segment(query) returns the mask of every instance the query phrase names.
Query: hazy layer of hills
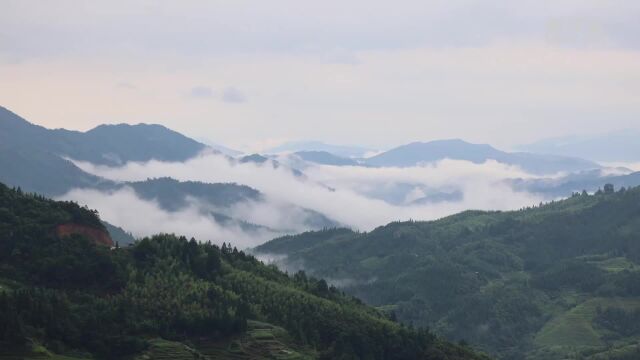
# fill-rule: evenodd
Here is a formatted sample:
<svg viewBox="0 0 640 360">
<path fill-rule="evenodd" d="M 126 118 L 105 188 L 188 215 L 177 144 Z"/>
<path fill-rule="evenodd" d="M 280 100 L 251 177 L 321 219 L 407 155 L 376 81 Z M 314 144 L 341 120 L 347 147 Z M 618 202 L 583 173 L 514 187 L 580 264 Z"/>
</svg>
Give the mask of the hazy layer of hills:
<svg viewBox="0 0 640 360">
<path fill-rule="evenodd" d="M 118 165 L 130 161 L 147 161 L 151 159 L 167 161 L 183 161 L 196 155 L 206 147 L 204 145 L 160 125 L 139 124 L 135 125 L 122 124 L 114 125 L 101 125 L 86 132 L 73 131 L 62 129 L 50 130 L 27 122 L 23 119 L 4 108 L 0 108 L 0 127 L 3 143 L 7 145 L 22 148 L 28 146 L 32 149 L 102 165 Z"/>
<path fill-rule="evenodd" d="M 113 183 L 83 171 L 65 158 L 112 166 L 117 166 L 129 161 L 147 161 L 153 159 L 165 161 L 184 161 L 197 155 L 208 147 L 196 141 L 158 125 L 102 125 L 84 133 L 60 129 L 50 130 L 30 123 L 4 108 L 0 108 L 0 165 L 5 171 L 0 172 L 0 180 L 13 186 L 20 186 L 27 190 L 54 196 L 59 196 L 74 188 L 89 188 L 106 189 L 113 188 Z M 334 146 L 318 142 L 289 143 L 272 151 L 300 150 L 292 154 L 291 171 L 297 176 L 304 177 L 304 168 L 310 164 L 342 166 L 395 167 L 415 166 L 445 159 L 464 160 L 477 163 L 494 160 L 504 164 L 516 166 L 530 173 L 542 175 L 563 172 L 566 176 L 532 180 L 513 179 L 508 183 L 517 190 L 538 193 L 548 197 L 568 196 L 574 191 L 594 191 L 603 183 L 600 165 L 591 161 L 573 157 L 527 153 L 511 153 L 498 150 L 488 145 L 471 144 L 460 140 L 442 140 L 422 143 L 418 142 L 397 147 L 369 158 L 362 158 L 367 149 L 354 147 Z M 264 164 L 268 162 L 275 168 L 282 166 L 277 160 L 258 154 L 252 154 L 229 160 L 244 163 Z M 636 174 L 610 175 L 606 181 L 621 186 L 639 185 Z M 406 194 L 397 195 L 397 191 L 392 194 L 382 194 L 380 198 L 396 203 Z M 440 197 L 435 198 L 427 201 L 438 201 Z M 445 200 L 457 197 L 446 196 Z"/>
<path fill-rule="evenodd" d="M 61 129 L 52 130 L 33 124 L 4 108 L 0 107 L 0 166 L 3 170 L 0 174 L 0 181 L 32 191 L 54 196 L 62 194 L 73 188 L 84 187 L 102 187 L 106 181 L 83 171 L 64 158 L 68 158 L 105 165 L 119 165 L 128 161 L 147 161 L 152 159 L 168 161 L 183 161 L 196 155 L 204 149 L 204 145 L 159 125 L 148 125 L 144 124 L 134 125 L 102 125 L 86 132 L 80 132 Z"/>
<path fill-rule="evenodd" d="M 429 142 L 417 142 L 397 147 L 365 159 L 361 159 L 362 165 L 380 167 L 409 167 L 436 162 L 443 159 L 464 160 L 476 163 L 483 163 L 489 160 L 494 160 L 507 165 L 517 166 L 525 171 L 535 174 L 553 174 L 559 172 L 571 172 L 601 168 L 597 163 L 583 159 L 563 156 L 543 155 L 528 153 L 510 153 L 498 150 L 486 144 L 473 144 L 460 140 L 438 140 Z M 339 165 L 355 165 L 355 161 L 347 159 L 340 160 L 335 157 L 331 157 L 326 154 L 313 153 L 309 154 L 302 153 L 303 158 L 308 161 L 322 164 Z"/>
<path fill-rule="evenodd" d="M 269 153 L 273 153 L 307 151 L 327 152 L 340 157 L 351 158 L 361 158 L 373 150 L 367 148 L 354 146 L 334 145 L 328 144 L 318 141 L 299 141 L 297 142 L 289 142 L 269 149 L 264 152 Z"/>
<path fill-rule="evenodd" d="M 584 191 L 595 192 L 602 188 L 605 183 L 613 184 L 616 188 L 639 186 L 640 182 L 640 172 L 627 173 L 622 175 L 608 174 L 603 174 L 601 170 L 592 170 L 574 173 L 558 178 L 520 179 L 512 179 L 507 182 L 516 190 L 542 194 L 550 198 L 568 197 L 571 193 Z"/>
<path fill-rule="evenodd" d="M 518 178 L 510 179 L 505 182 L 516 190 L 538 194 L 550 199 L 569 196 L 574 192 L 588 191 L 595 192 L 607 182 L 619 187 L 627 187 L 640 185 L 640 172 L 634 172 L 625 168 L 604 169 L 602 165 L 595 162 L 577 157 L 561 155 L 549 155 L 520 152 L 511 153 L 502 151 L 485 144 L 473 144 L 460 140 L 440 140 L 428 142 L 418 142 L 398 147 L 368 158 L 346 158 L 324 151 L 301 151 L 291 154 L 297 159 L 313 164 L 339 166 L 394 167 L 410 167 L 434 163 L 444 159 L 463 160 L 479 164 L 491 160 L 516 167 L 540 177 L 533 179 L 524 179 Z M 423 201 L 430 202 L 454 200 L 460 197 L 454 192 L 437 192 L 435 196 L 426 197 Z M 408 191 L 397 190 L 387 194 L 381 194 L 379 198 L 398 204 Z M 304 169 L 304 164 L 293 160 L 294 165 Z M 396 187 L 411 187 L 411 184 L 397 184 Z"/>
<path fill-rule="evenodd" d="M 134 359 L 339 359 L 485 359 L 466 347 L 449 343 L 424 330 L 412 330 L 393 321 L 383 312 L 367 306 L 327 285 L 325 281 L 307 277 L 303 272 L 291 276 L 265 265 L 226 244 L 221 247 L 171 235 L 160 235 L 143 239 L 130 247 L 112 248 L 96 242 L 96 235 L 104 237 L 106 231 L 95 213 L 73 203 L 59 202 L 9 189 L 0 183 L 0 359 Z M 56 231 L 60 226 L 83 231 L 61 234 Z"/>
<path fill-rule="evenodd" d="M 239 225 L 246 230 L 256 230 L 265 229 L 276 233 L 285 229 L 270 229 L 250 223 L 242 219 L 233 219 L 233 213 L 228 210 L 239 203 L 254 202 L 259 203 L 265 201 L 264 194 L 250 187 L 233 183 L 206 183 L 190 181 L 182 182 L 169 178 L 160 178 L 137 182 L 129 182 L 119 185 L 133 188 L 138 196 L 144 199 L 155 201 L 164 209 L 172 212 L 179 211 L 189 206 L 196 205 L 203 211 L 211 213 L 219 222 L 227 224 L 232 223 Z M 300 208 L 299 211 L 305 214 L 303 226 L 313 229 L 318 229 L 334 227 L 340 224 L 317 212 L 307 209 Z"/>
<path fill-rule="evenodd" d="M 549 139 L 544 140 L 527 145 L 520 146 L 520 150 L 540 153 L 579 157 L 591 159 L 599 161 L 618 162 L 636 162 L 640 161 L 640 132 L 633 130 L 622 131 L 598 136 L 584 137 L 565 137 Z"/>
<path fill-rule="evenodd" d="M 305 161 L 317 164 L 325 165 L 342 166 L 356 166 L 360 163 L 353 159 L 338 156 L 326 151 L 299 151 L 292 154 Z"/>
<path fill-rule="evenodd" d="M 391 223 L 368 233 L 339 229 L 308 233 L 276 239 L 256 248 L 257 253 L 286 256 L 280 265 L 293 271 L 301 268 L 341 286 L 346 292 L 358 296 L 368 303 L 393 312 L 400 321 L 418 326 L 426 326 L 450 339 L 466 341 L 504 359 L 548 359 L 571 358 L 598 359 L 635 359 L 639 354 L 640 327 L 636 326 L 640 318 L 640 187 L 624 191 L 575 196 L 563 201 L 514 212 L 489 212 L 469 211 L 436 221 Z"/>
<path fill-rule="evenodd" d="M 260 202 L 265 199 L 257 190 L 237 184 L 210 184 L 190 182 L 180 182 L 169 179 L 150 179 L 145 181 L 129 183 L 120 183 L 104 179 L 85 172 L 66 158 L 100 165 L 117 166 L 130 161 L 142 162 L 152 160 L 179 162 L 196 157 L 206 146 L 160 125 L 102 125 L 84 133 L 60 129 L 52 130 L 32 124 L 6 109 L 0 108 L 0 180 L 11 186 L 19 186 L 25 191 L 40 193 L 50 196 L 60 196 L 74 189 L 94 189 L 108 192 L 127 187 L 133 188 L 138 196 L 146 200 L 156 201 L 164 210 L 175 211 L 188 205 L 188 199 L 198 199 L 199 204 L 207 207 L 212 218 L 223 226 L 237 226 L 248 231 L 266 230 L 275 234 L 292 231 L 289 229 L 273 229 L 251 223 L 248 219 L 236 218 L 228 211 L 230 206 L 242 202 Z M 299 209 L 305 216 L 304 228 L 319 229 L 338 225 L 338 223 L 319 213 L 306 209 Z M 258 155 L 239 158 L 239 163 L 250 162 L 262 164 L 268 161 L 275 167 L 280 166 L 277 162 Z M 299 171 L 292 169 L 293 174 L 301 176 Z M 228 158 L 232 162 L 237 160 Z"/>
</svg>

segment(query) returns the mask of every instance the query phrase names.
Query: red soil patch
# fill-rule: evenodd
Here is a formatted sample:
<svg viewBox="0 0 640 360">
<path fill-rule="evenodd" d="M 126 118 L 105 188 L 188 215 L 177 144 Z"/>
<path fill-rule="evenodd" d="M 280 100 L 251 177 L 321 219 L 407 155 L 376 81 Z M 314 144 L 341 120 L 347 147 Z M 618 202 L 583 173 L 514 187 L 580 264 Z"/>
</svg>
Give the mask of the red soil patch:
<svg viewBox="0 0 640 360">
<path fill-rule="evenodd" d="M 63 224 L 57 226 L 55 230 L 58 237 L 63 238 L 61 237 L 69 236 L 74 234 L 86 236 L 88 238 L 92 240 L 97 244 L 111 247 L 114 246 L 114 242 L 106 231 L 83 225 L 71 223 Z"/>
</svg>

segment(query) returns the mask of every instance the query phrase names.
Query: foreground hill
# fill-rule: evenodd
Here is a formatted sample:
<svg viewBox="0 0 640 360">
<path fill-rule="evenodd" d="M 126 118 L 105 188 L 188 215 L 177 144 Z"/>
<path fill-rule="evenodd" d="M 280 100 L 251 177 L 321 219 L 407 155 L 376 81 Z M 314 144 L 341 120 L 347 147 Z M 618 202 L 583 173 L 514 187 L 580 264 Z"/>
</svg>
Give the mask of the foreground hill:
<svg viewBox="0 0 640 360">
<path fill-rule="evenodd" d="M 640 188 L 616 192 L 608 189 L 595 195 L 577 195 L 567 200 L 513 212 L 492 212 L 470 211 L 436 221 L 391 223 L 368 233 L 360 233 L 345 229 L 312 232 L 274 240 L 257 248 L 258 253 L 288 255 L 282 264 L 292 269 L 303 268 L 315 275 L 327 278 L 370 304 L 392 311 L 399 321 L 430 328 L 452 340 L 465 340 L 505 359 L 557 359 L 571 356 L 588 359 L 637 359 L 639 354 L 640 321 Z"/>
<path fill-rule="evenodd" d="M 447 343 L 425 331 L 411 330 L 392 321 L 383 313 L 339 292 L 324 281 L 311 278 L 300 272 L 291 277 L 227 245 L 221 247 L 171 235 L 160 235 L 144 239 L 127 248 L 111 247 L 103 241 L 106 232 L 96 213 L 69 202 L 58 202 L 12 190 L 0 184 L 0 359 L 87 359 L 91 358 L 190 359 L 358 359 L 484 359 L 466 347 Z M 65 232 L 58 231 L 63 224 Z"/>
</svg>

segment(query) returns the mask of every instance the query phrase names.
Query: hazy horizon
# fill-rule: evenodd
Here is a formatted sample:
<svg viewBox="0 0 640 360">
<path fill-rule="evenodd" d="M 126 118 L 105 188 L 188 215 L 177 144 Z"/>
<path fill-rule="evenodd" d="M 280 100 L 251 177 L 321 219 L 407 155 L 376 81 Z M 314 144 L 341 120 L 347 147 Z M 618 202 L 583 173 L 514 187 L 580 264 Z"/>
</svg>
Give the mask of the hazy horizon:
<svg viewBox="0 0 640 360">
<path fill-rule="evenodd" d="M 77 1 L 41 2 L 5 0 L 0 18 L 0 97 L 2 105 L 36 123 L 49 127 L 86 130 L 102 123 L 158 123 L 192 137 L 203 137 L 226 146 L 247 151 L 263 149 L 291 140 L 318 140 L 333 144 L 355 144 L 378 149 L 415 141 L 456 138 L 506 149 L 552 137 L 572 135 L 592 135 L 631 129 L 640 130 L 640 44 L 637 37 L 640 5 L 632 1 L 561 1 L 487 2 L 403 1 L 390 6 L 361 1 L 302 4 L 291 0 L 272 4 L 261 2 L 168 2 L 86 3 Z"/>
</svg>

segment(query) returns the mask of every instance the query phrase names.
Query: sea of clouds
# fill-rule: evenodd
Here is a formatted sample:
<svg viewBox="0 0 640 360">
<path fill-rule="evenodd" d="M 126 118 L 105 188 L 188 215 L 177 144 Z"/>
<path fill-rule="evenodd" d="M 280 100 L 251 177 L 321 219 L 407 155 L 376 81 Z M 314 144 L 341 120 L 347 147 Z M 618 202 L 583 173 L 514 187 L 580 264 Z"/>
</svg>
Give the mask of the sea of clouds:
<svg viewBox="0 0 640 360">
<path fill-rule="evenodd" d="M 142 181 L 150 178 L 169 177 L 182 181 L 198 181 L 208 183 L 236 183 L 250 186 L 263 193 L 266 201 L 240 203 L 230 210 L 233 217 L 252 223 L 262 225 L 265 229 L 249 232 L 239 226 L 219 224 L 198 206 L 198 199 L 190 199 L 190 206 L 177 212 L 164 211 L 156 202 L 140 199 L 132 189 L 125 187 L 116 191 L 103 191 L 83 189 L 75 189 L 62 197 L 96 208 L 105 220 L 122 227 L 139 237 L 161 232 L 177 233 L 195 237 L 201 241 L 231 242 L 240 248 L 252 247 L 279 235 L 304 231 L 305 214 L 299 209 L 310 209 L 325 215 L 342 225 L 364 232 L 396 220 L 432 220 L 469 209 L 484 210 L 511 210 L 539 203 L 544 199 L 534 194 L 514 191 L 504 179 L 535 177 L 518 168 L 493 161 L 477 164 L 466 161 L 445 159 L 434 163 L 408 168 L 377 168 L 354 166 L 332 166 L 307 164 L 303 176 L 296 175 L 288 166 L 274 166 L 269 162 L 263 164 L 238 162 L 221 155 L 208 153 L 183 162 L 150 161 L 146 162 L 131 162 L 119 167 L 110 167 L 75 161 L 76 165 L 85 171 L 115 181 Z M 460 194 L 453 201 L 413 202 L 429 193 L 437 191 Z M 396 193 L 400 183 L 405 192 L 401 194 L 400 201 L 385 201 L 385 189 Z"/>
</svg>

